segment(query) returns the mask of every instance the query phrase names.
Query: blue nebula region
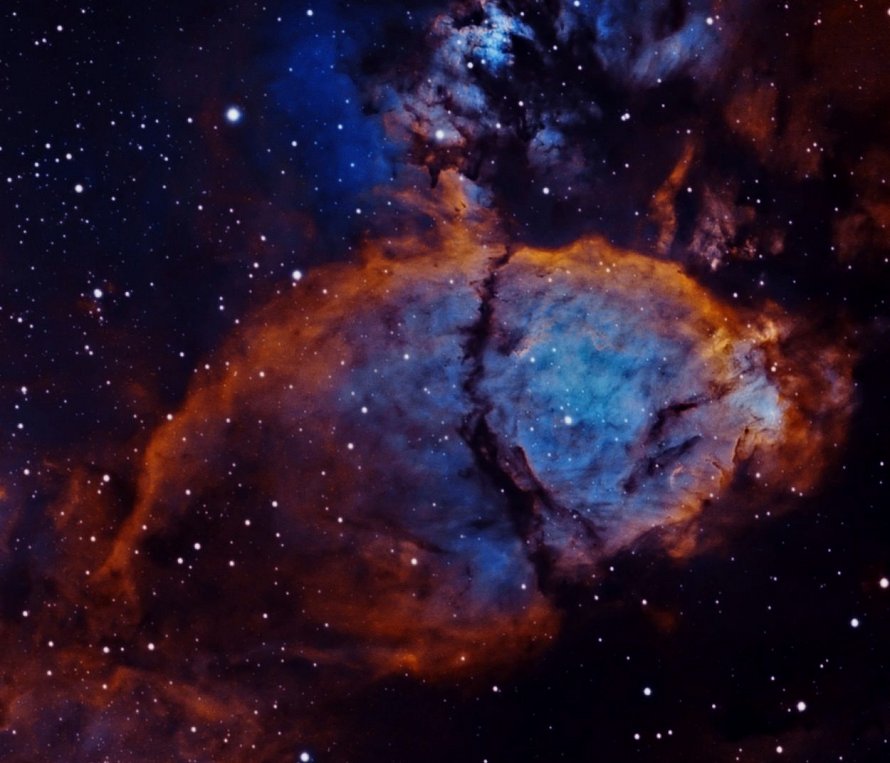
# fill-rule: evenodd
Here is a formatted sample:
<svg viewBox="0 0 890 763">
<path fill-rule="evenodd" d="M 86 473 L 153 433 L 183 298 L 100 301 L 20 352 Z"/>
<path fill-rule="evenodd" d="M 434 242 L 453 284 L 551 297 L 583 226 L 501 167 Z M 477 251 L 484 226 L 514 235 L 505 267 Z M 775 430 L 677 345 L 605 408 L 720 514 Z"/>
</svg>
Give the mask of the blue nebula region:
<svg viewBox="0 0 890 763">
<path fill-rule="evenodd" d="M 740 478 L 800 491 L 808 487 L 841 414 L 824 418 L 822 428 L 804 424 L 816 380 L 822 407 L 842 412 L 849 400 L 848 374 L 836 363 L 801 369 L 799 360 L 783 357 L 779 338 L 788 328 L 779 317 L 754 318 L 715 300 L 675 266 L 587 239 L 556 251 L 483 245 L 471 226 L 460 222 L 438 252 L 412 257 L 418 242 L 405 242 L 403 259 L 369 245 L 363 264 L 321 267 L 268 307 L 229 344 L 217 375 L 198 384 L 181 413 L 155 434 L 138 507 L 116 543 L 123 570 L 148 556 L 130 553 L 150 523 L 167 516 L 161 535 L 175 536 L 191 509 L 180 500 L 185 491 L 199 507 L 219 488 L 212 475 L 249 461 L 252 490 L 236 511 L 266 518 L 283 542 L 277 573 L 291 582 L 302 618 L 284 626 L 288 640 L 330 650 L 316 633 L 350 644 L 350 657 L 383 672 L 408 669 L 430 676 L 466 663 L 487 664 L 514 659 L 552 634 L 559 620 L 551 586 L 584 584 L 613 553 L 643 543 L 679 556 L 696 550 L 714 507 L 738 520 L 741 509 L 727 497 Z M 155 579 L 143 570 L 133 581 Z M 226 532 L 213 524 L 202 532 Z"/>
</svg>

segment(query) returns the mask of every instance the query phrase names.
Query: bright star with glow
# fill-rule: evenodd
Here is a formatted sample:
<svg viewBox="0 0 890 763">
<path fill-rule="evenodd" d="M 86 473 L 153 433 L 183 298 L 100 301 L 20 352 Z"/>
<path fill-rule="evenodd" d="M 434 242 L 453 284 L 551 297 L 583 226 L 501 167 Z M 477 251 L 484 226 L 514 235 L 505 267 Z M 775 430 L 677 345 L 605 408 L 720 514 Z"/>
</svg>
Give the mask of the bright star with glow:
<svg viewBox="0 0 890 763">
<path fill-rule="evenodd" d="M 236 106 L 232 106 L 227 110 L 225 115 L 228 122 L 234 124 L 239 122 L 242 118 L 243 114 L 241 110 Z"/>
</svg>

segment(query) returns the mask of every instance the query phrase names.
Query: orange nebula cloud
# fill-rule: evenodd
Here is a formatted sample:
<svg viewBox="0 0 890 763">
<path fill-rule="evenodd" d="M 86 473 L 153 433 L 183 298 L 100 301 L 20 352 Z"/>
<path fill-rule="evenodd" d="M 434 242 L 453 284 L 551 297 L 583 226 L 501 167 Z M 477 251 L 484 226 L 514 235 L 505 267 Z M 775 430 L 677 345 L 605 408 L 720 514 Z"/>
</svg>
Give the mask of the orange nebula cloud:
<svg viewBox="0 0 890 763">
<path fill-rule="evenodd" d="M 552 591 L 564 584 L 583 585 L 609 555 L 635 544 L 680 556 L 724 541 L 726 526 L 749 521 L 756 501 L 810 491 L 844 433 L 851 402 L 850 355 L 836 345 L 821 344 L 805 322 L 768 305 L 755 313 L 719 301 L 674 265 L 588 238 L 558 250 L 510 247 L 499 235 L 495 221 L 445 175 L 443 206 L 426 209 L 436 227 L 368 245 L 359 264 L 322 267 L 261 310 L 206 364 L 181 408 L 150 438 L 132 503 L 87 471 L 78 472 L 50 512 L 58 535 L 45 607 L 27 622 L 34 643 L 65 640 L 52 682 L 35 660 L 3 690 L 7 728 L 19 727 L 41 702 L 56 708 L 73 682 L 104 689 L 95 705 L 125 733 L 123 704 L 141 695 L 152 698 L 145 715 L 159 727 L 187 716 L 176 743 L 185 751 L 202 735 L 215 735 L 218 760 L 235 760 L 257 746 L 269 726 L 251 715 L 249 697 L 264 695 L 263 676 L 292 695 L 320 669 L 372 679 L 402 671 L 433 679 L 509 668 L 546 648 L 560 628 L 560 610 Z M 311 707 L 291 696 L 289 705 L 315 735 Z M 252 685 L 232 690 L 248 668 Z"/>
<path fill-rule="evenodd" d="M 674 266 L 588 238 L 556 251 L 525 248 L 510 253 L 487 220 L 452 188 L 432 253 L 415 237 L 368 246 L 361 265 L 324 268 L 260 312 L 214 359 L 181 410 L 158 431 L 147 450 L 136 505 L 97 576 L 143 608 L 155 596 L 179 609 L 203 589 L 236 619 L 260 626 L 264 609 L 288 609 L 272 623 L 296 652 L 327 653 L 373 672 L 406 669 L 431 676 L 464 665 L 507 661 L 548 641 L 559 621 L 540 578 L 577 577 L 617 550 L 655 532 L 675 554 L 712 542 L 700 529 L 722 499 L 719 522 L 736 521 L 731 486 L 743 479 L 752 491 L 804 492 L 817 480 L 820 466 L 842 434 L 850 398 L 849 357 L 824 349 L 814 360 L 798 349 L 805 326 L 769 306 L 756 315 L 721 303 Z M 157 595 L 157 579 L 170 575 L 171 592 Z M 236 593 L 247 586 L 256 593 L 246 600 Z M 183 583 L 176 558 L 190 570 Z M 214 625 L 202 637 L 213 641 Z"/>
</svg>

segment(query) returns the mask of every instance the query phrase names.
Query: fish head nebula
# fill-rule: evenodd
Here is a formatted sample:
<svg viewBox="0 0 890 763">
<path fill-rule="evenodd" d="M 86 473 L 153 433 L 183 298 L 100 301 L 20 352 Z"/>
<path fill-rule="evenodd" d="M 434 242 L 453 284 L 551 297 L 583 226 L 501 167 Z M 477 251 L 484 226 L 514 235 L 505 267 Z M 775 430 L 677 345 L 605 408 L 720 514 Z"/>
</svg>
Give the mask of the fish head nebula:
<svg viewBox="0 0 890 763">
<path fill-rule="evenodd" d="M 716 299 L 674 265 L 586 238 L 562 249 L 511 248 L 467 214 L 440 219 L 436 252 L 418 253 L 418 239 L 367 245 L 362 264 L 318 269 L 251 319 L 201 373 L 182 410 L 158 430 L 147 450 L 137 501 L 99 575 L 161 622 L 183 609 L 197 587 L 215 592 L 209 606 L 240 622 L 279 612 L 269 626 L 289 651 L 308 650 L 377 674 L 405 670 L 426 676 L 475 671 L 536 654 L 554 637 L 561 617 L 552 594 L 564 585 L 585 585 L 614 553 L 641 543 L 677 558 L 720 543 L 724 535 L 749 520 L 754 502 L 807 491 L 844 429 L 852 397 L 847 356 L 788 354 L 786 343 L 812 341 L 808 325 L 768 306 L 756 313 Z M 220 636 L 210 618 L 187 626 L 210 644 Z M 177 583 L 184 563 L 190 565 L 189 581 Z"/>
<path fill-rule="evenodd" d="M 169 761 L 173 763 L 489 763 L 887 760 L 890 557 L 888 506 L 890 222 L 890 70 L 885 65 L 889 10 L 875 1 L 671 0 L 329 0 L 323 3 L 81 3 L 66 9 L 12 1 L 3 12 L 0 156 L 0 433 L 0 759 L 14 763 Z"/>
</svg>

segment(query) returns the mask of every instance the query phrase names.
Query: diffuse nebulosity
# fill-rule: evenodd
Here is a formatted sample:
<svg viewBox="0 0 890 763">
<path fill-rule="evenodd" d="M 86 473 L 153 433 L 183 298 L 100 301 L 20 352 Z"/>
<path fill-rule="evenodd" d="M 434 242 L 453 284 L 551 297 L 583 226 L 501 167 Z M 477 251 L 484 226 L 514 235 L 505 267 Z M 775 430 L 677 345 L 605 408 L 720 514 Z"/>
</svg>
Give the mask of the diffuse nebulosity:
<svg viewBox="0 0 890 763">
<path fill-rule="evenodd" d="M 681 556 L 719 540 L 727 525 L 747 521 L 753 501 L 807 490 L 843 430 L 850 401 L 849 358 L 838 351 L 792 352 L 785 348 L 812 340 L 805 324 L 771 307 L 757 314 L 717 301 L 671 263 L 616 249 L 600 239 L 584 239 L 557 251 L 509 246 L 448 177 L 451 211 L 439 217 L 434 250 L 417 238 L 368 244 L 362 264 L 325 267 L 259 312 L 215 357 L 179 411 L 157 431 L 146 451 L 134 507 L 104 552 L 93 556 L 86 589 L 62 586 L 75 610 L 84 591 L 107 606 L 84 614 L 97 640 L 109 626 L 121 642 L 158 643 L 152 658 L 162 663 L 192 638 L 199 653 L 220 663 L 221 677 L 264 651 L 295 663 L 321 662 L 373 676 L 404 670 L 430 678 L 509 664 L 546 646 L 557 630 L 561 611 L 550 595 L 564 585 L 585 585 L 608 556 L 633 543 Z M 227 682 L 199 681 L 219 701 Z M 194 617 L 190 605 L 200 597 L 202 615 Z"/>
<path fill-rule="evenodd" d="M 330 112 L 349 135 L 338 146 L 336 173 L 318 182 L 325 199 L 336 197 L 349 170 L 386 138 L 386 150 L 358 174 L 357 184 L 380 185 L 398 148 L 433 181 L 394 193 L 400 214 L 378 220 L 354 262 L 322 265 L 251 315 L 206 362 L 180 406 L 150 436 L 135 468 L 107 466 L 113 480 L 80 463 L 47 491 L 39 529 L 21 507 L 2 516 L 5 552 L 27 528 L 31 548 L 4 557 L 6 574 L 24 582 L 6 606 L 17 627 L 0 633 L 0 645 L 19 667 L 0 687 L 0 708 L 17 750 L 44 748 L 51 759 L 90 760 L 94 751 L 125 748 L 150 760 L 153 736 L 166 739 L 183 759 L 288 760 L 307 740 L 320 749 L 333 739 L 330 705 L 360 686 L 401 675 L 434 684 L 504 673 L 547 651 L 567 618 L 562 593 L 588 598 L 605 563 L 626 549 L 682 559 L 722 543 L 767 505 L 777 513 L 810 491 L 845 437 L 853 403 L 853 349 L 766 298 L 747 305 L 714 294 L 676 263 L 699 258 L 715 269 L 730 259 L 782 254 L 787 231 L 746 196 L 734 168 L 711 162 L 727 140 L 767 173 L 792 169 L 790 183 L 818 182 L 823 166 L 789 125 L 819 109 L 815 88 L 780 103 L 778 89 L 793 91 L 794 76 L 766 85 L 750 68 L 730 74 L 744 10 L 693 3 L 546 3 L 460 3 L 430 20 L 423 57 L 376 66 L 358 86 L 339 70 L 332 85 L 346 95 Z M 878 171 L 848 181 L 867 186 L 860 205 L 823 226 L 846 258 L 884 236 Z M 590 209 L 550 237 L 522 230 L 515 219 L 546 207 Z M 306 32 L 298 46 L 326 63 L 336 45 Z M 300 95 L 308 104 L 326 100 L 326 80 L 319 80 Z M 383 114 L 373 125 L 356 103 L 362 96 Z M 80 729 L 75 753 L 54 729 Z M 672 98 L 673 114 L 655 120 L 661 100 Z M 47 645 L 53 659 L 32 657 L 33 644 Z M 305 161 L 311 169 L 327 161 L 324 150 Z M 715 93 L 729 81 L 735 84 L 724 100 Z M 10 487 L 6 504 L 25 505 Z"/>
<path fill-rule="evenodd" d="M 212 359 L 181 407 L 154 435 L 145 452 L 132 509 L 119 515 L 121 496 L 95 495 L 84 472 L 51 511 L 63 538 L 51 591 L 54 603 L 28 620 L 35 629 L 63 640 L 81 681 L 100 683 L 108 693 L 152 692 L 158 724 L 184 712 L 205 718 L 200 745 L 233 723 L 227 703 L 264 691 L 264 670 L 282 670 L 287 705 L 306 722 L 291 734 L 319 733 L 297 688 L 314 680 L 303 672 L 312 664 L 368 678 L 404 671 L 428 678 L 478 675 L 512 665 L 547 647 L 560 628 L 559 589 L 587 585 L 608 556 L 632 544 L 680 557 L 722 541 L 728 526 L 749 521 L 754 503 L 769 498 L 777 508 L 814 484 L 821 464 L 842 437 L 851 399 L 849 354 L 822 347 L 805 323 L 769 306 L 757 313 L 718 301 L 671 263 L 615 248 L 592 237 L 556 250 L 512 246 L 499 232 L 494 218 L 464 195 L 465 182 L 446 175 L 442 204 L 424 211 L 437 219 L 431 232 L 367 244 L 360 264 L 324 267 L 261 310 Z M 22 726 L 38 706 L 70 703 L 64 690 L 24 673 L 6 690 L 7 723 Z M 264 729 L 247 715 L 233 733 L 258 745 Z M 218 759 L 227 759 L 226 744 L 216 739 Z M 183 650 L 190 654 L 189 667 L 175 664 Z M 184 733 L 183 750 L 199 741 Z"/>
<path fill-rule="evenodd" d="M 198 385 L 177 417 L 159 431 L 151 445 L 136 510 L 123 529 L 103 573 L 122 576 L 132 591 L 157 577 L 143 564 L 163 563 L 190 543 L 194 514 L 214 514 L 220 475 L 241 485 L 223 523 L 206 524 L 215 548 L 236 547 L 243 520 L 262 521 L 282 544 L 277 577 L 288 581 L 303 617 L 281 627 L 310 628 L 320 624 L 348 640 L 353 658 L 378 670 L 410 669 L 423 675 L 512 658 L 553 628 L 557 614 L 546 598 L 551 584 L 584 582 L 606 556 L 642 539 L 681 555 L 693 551 L 703 528 L 745 521 L 753 497 L 807 491 L 829 451 L 841 439 L 851 399 L 849 356 L 842 351 L 818 349 L 806 325 L 771 308 L 757 314 L 718 302 L 672 264 L 614 249 L 601 239 L 586 239 L 559 250 L 512 248 L 458 215 L 444 221 L 435 252 L 413 239 L 368 245 L 363 264 L 318 270 L 311 279 L 268 307 L 218 357 L 213 378 Z M 212 568 L 206 571 L 217 582 L 241 582 Z M 785 350 L 810 341 L 809 352 Z"/>
<path fill-rule="evenodd" d="M 434 183 L 443 169 L 456 168 L 495 192 L 495 201 L 508 218 L 521 217 L 525 236 L 544 242 L 594 232 L 634 248 L 657 248 L 674 259 L 718 267 L 734 260 L 758 259 L 826 246 L 843 258 L 868 260 L 887 248 L 886 196 L 879 179 L 888 164 L 879 129 L 888 116 L 887 74 L 871 65 L 884 8 L 731 2 L 588 2 L 528 3 L 493 0 L 457 3 L 433 19 L 416 55 L 378 63 L 365 80 L 366 97 L 382 115 L 390 133 L 407 146 L 411 162 L 426 169 Z M 845 77 L 833 63 L 846 60 Z"/>
</svg>

